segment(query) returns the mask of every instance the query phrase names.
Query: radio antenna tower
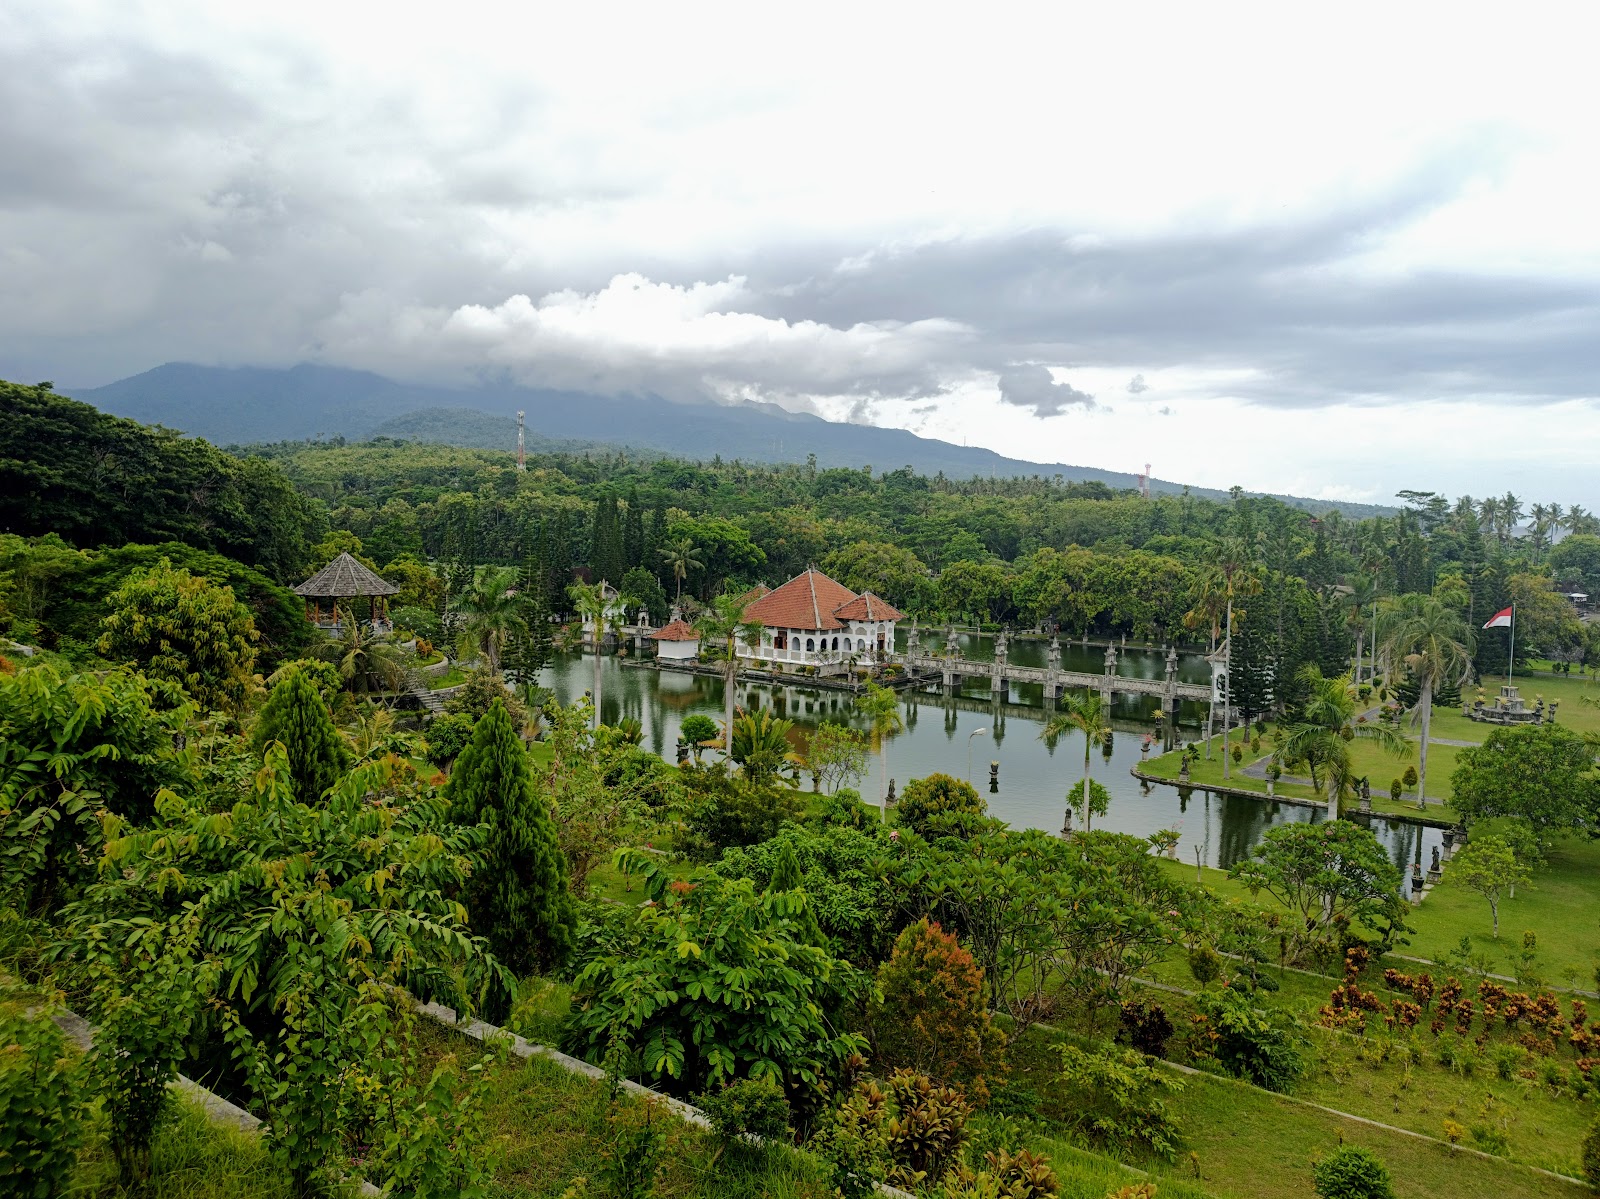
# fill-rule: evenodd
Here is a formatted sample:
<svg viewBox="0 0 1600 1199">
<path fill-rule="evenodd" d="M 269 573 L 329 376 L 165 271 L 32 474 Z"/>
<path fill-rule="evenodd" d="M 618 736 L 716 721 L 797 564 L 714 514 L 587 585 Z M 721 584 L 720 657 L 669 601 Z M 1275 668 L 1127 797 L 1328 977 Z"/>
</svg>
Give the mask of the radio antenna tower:
<svg viewBox="0 0 1600 1199">
<path fill-rule="evenodd" d="M 1150 464 L 1146 462 L 1143 473 L 1136 475 L 1140 492 L 1143 498 L 1150 499 L 1150 489 L 1149 485 L 1151 468 Z"/>
<path fill-rule="evenodd" d="M 517 471 L 525 471 L 524 410 L 518 410 L 516 414 L 517 418 Z"/>
</svg>

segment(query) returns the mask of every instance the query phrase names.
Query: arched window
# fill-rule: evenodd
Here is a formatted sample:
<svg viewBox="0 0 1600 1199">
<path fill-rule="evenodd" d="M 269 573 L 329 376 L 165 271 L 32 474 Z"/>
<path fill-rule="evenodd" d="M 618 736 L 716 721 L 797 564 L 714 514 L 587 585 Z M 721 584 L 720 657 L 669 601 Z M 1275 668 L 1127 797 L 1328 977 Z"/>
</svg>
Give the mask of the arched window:
<svg viewBox="0 0 1600 1199">
<path fill-rule="evenodd" d="M 814 652 L 815 647 L 813 638 L 806 638 L 806 648 L 807 652 Z"/>
<path fill-rule="evenodd" d="M 866 651 L 866 642 L 865 638 L 858 638 L 856 647 L 858 651 Z"/>
<path fill-rule="evenodd" d="M 839 638 L 835 636 L 832 642 L 832 648 L 835 652 L 839 650 Z"/>
</svg>

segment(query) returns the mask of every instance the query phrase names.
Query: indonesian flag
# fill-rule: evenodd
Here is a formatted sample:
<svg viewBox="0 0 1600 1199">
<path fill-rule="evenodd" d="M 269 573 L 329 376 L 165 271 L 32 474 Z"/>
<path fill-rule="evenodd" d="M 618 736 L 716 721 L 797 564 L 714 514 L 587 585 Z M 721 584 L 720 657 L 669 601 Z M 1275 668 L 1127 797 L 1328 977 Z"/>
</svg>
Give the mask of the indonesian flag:
<svg viewBox="0 0 1600 1199">
<path fill-rule="evenodd" d="M 1509 607 L 1494 615 L 1483 627 L 1485 629 L 1511 626 L 1513 617 L 1513 608 Z"/>
</svg>

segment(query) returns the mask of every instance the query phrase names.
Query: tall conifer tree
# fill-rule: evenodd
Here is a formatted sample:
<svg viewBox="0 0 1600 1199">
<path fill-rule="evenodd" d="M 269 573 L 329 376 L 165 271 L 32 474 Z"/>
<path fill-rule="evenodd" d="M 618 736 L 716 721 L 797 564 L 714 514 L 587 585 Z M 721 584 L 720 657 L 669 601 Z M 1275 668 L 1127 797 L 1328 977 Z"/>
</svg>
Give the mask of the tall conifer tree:
<svg viewBox="0 0 1600 1199">
<path fill-rule="evenodd" d="M 298 667 L 290 667 L 274 687 L 261 712 L 252 735 L 252 745 L 258 754 L 269 742 L 278 741 L 284 744 L 297 797 L 304 803 L 315 804 L 350 766 L 351 755 L 315 685 Z"/>
<path fill-rule="evenodd" d="M 546 804 L 536 791 L 525 752 L 503 703 L 497 699 L 476 725 L 471 740 L 455 763 L 447 789 L 452 819 L 461 824 L 487 824 L 489 832 L 463 895 L 474 931 L 488 940 L 492 952 L 518 976 L 562 961 L 573 948 L 576 908 L 568 890 L 566 866 Z"/>
</svg>

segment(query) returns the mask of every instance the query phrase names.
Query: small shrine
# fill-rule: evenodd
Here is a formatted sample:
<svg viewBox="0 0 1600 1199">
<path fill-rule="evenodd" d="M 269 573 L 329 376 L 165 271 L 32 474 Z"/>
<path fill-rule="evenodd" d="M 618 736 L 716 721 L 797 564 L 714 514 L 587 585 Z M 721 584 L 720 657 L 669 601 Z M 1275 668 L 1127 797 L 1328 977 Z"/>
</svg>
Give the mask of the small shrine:
<svg viewBox="0 0 1600 1199">
<path fill-rule="evenodd" d="M 1552 701 L 1547 705 L 1541 697 L 1537 699 L 1533 708 L 1528 708 L 1517 687 L 1509 684 L 1500 686 L 1499 694 L 1487 703 L 1481 698 L 1463 706 L 1463 715 L 1473 721 L 1501 725 L 1535 725 L 1555 722 L 1557 701 Z"/>
<path fill-rule="evenodd" d="M 390 632 L 392 627 L 388 618 L 387 599 L 399 590 L 344 551 L 308 580 L 294 587 L 293 591 L 306 600 L 306 617 L 317 627 L 336 632 L 340 630 L 341 613 L 347 618 L 353 618 L 348 601 L 365 597 L 371 601 L 371 625 L 374 632 Z"/>
</svg>

